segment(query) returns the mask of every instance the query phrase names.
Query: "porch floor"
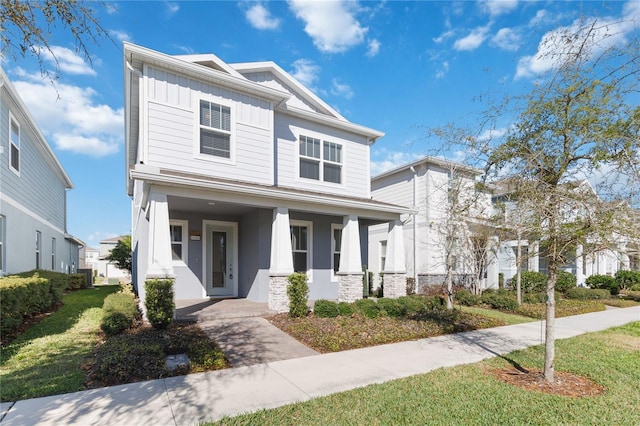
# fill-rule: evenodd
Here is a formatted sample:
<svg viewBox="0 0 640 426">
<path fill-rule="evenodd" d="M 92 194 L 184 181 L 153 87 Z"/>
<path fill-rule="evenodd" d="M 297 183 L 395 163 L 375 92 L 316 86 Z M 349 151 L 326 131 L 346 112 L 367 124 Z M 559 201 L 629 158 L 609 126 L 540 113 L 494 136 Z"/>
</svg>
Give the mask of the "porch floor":
<svg viewBox="0 0 640 426">
<path fill-rule="evenodd" d="M 267 303 L 254 302 L 244 299 L 223 299 L 221 300 L 186 300 L 176 301 L 176 313 L 177 319 L 196 320 L 199 326 L 214 340 L 218 343 L 233 367 L 237 367 L 316 355 L 319 353 L 303 344 L 271 324 L 265 317 L 276 313 L 268 309 Z"/>
</svg>

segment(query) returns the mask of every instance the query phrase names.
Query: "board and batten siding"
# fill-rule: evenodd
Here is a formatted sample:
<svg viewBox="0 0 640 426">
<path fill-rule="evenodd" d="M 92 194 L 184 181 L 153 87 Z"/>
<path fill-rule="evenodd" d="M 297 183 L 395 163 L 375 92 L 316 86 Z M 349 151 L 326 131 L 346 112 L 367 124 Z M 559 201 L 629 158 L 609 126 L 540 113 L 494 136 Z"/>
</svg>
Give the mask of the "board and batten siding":
<svg viewBox="0 0 640 426">
<path fill-rule="evenodd" d="M 369 151 L 369 145 L 365 137 L 353 134 L 326 126 L 301 120 L 284 114 L 276 113 L 275 118 L 275 133 L 277 148 L 278 185 L 283 186 L 334 194 L 364 198 L 370 198 Z M 336 184 L 307 179 L 299 177 L 299 137 L 302 135 L 341 144 L 343 157 L 342 184 Z"/>
<path fill-rule="evenodd" d="M 319 111 L 307 102 L 296 95 L 296 90 L 293 90 L 290 86 L 286 84 L 271 73 L 267 72 L 262 72 L 258 73 L 250 73 L 242 74 L 245 78 L 270 88 L 290 93 L 293 95 L 286 101 L 286 105 L 312 112 L 316 112 L 319 113 Z"/>
<path fill-rule="evenodd" d="M 147 84 L 147 100 L 145 108 L 148 119 L 146 132 L 148 157 L 148 164 L 183 172 L 195 173 L 213 177 L 265 184 L 273 184 L 273 163 L 272 108 L 270 102 L 179 76 L 173 73 L 146 66 Z M 235 163 L 220 162 L 213 156 L 210 160 L 199 154 L 199 125 L 198 119 L 200 98 L 232 107 L 232 145 L 235 152 Z"/>
<path fill-rule="evenodd" d="M 9 197 L 24 208 L 45 219 L 52 225 L 64 231 L 65 227 L 66 186 L 62 177 L 57 171 L 57 166 L 47 159 L 47 154 L 41 147 L 28 121 L 3 89 L 2 93 L 0 129 L 3 151 L 0 157 L 0 192 L 4 195 Z M 10 168 L 9 115 L 9 110 L 20 126 L 20 172 L 18 177 Z"/>
</svg>

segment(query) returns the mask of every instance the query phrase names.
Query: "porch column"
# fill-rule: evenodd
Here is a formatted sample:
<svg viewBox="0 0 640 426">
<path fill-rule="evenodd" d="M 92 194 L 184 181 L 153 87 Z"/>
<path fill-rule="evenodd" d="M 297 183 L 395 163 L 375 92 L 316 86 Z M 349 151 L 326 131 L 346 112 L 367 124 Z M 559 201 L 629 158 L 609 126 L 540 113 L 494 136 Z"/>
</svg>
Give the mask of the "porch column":
<svg viewBox="0 0 640 426">
<path fill-rule="evenodd" d="M 578 287 L 583 287 L 585 282 L 584 271 L 584 263 L 583 248 L 582 244 L 577 244 L 576 249 L 576 283 Z"/>
<path fill-rule="evenodd" d="M 531 271 L 539 272 L 539 241 L 534 241 L 529 243 L 528 250 L 528 254 L 529 258 L 528 263 L 528 270 Z"/>
<path fill-rule="evenodd" d="M 278 207 L 273 210 L 270 262 L 270 272 L 268 302 L 269 309 L 279 312 L 286 312 L 290 309 L 286 289 L 288 284 L 287 277 L 294 272 L 288 208 L 282 207 Z"/>
<path fill-rule="evenodd" d="M 361 256 L 360 237 L 358 217 L 354 215 L 343 216 L 343 225 L 340 252 L 340 259 L 339 268 L 337 274 L 339 282 L 338 295 L 338 301 L 351 303 L 363 297 L 362 271 Z"/>
<path fill-rule="evenodd" d="M 498 251 L 500 247 L 499 239 L 497 236 L 493 236 L 488 239 L 487 245 L 488 245 L 487 249 L 486 270 L 487 274 L 486 283 L 486 288 L 493 288 L 497 289 L 499 286 L 499 275 L 500 267 L 498 257 Z"/>
<path fill-rule="evenodd" d="M 169 219 L 167 195 L 163 193 L 152 192 L 149 197 L 149 265 L 145 279 L 162 278 L 175 278 L 171 250 L 170 227 Z"/>
<path fill-rule="evenodd" d="M 406 295 L 406 269 L 405 252 L 402 221 L 398 220 L 389 222 L 389 227 L 387 245 L 387 254 L 385 262 L 383 295 L 386 297 L 395 298 Z"/>
</svg>

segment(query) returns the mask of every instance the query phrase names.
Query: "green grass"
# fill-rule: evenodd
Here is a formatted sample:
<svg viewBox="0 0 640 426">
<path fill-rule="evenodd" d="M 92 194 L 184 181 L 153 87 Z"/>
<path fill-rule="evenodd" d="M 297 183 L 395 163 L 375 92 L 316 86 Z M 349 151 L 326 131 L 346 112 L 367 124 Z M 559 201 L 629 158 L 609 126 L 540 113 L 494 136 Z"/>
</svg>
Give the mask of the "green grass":
<svg viewBox="0 0 640 426">
<path fill-rule="evenodd" d="M 504 312 L 492 309 L 486 308 L 466 306 L 456 306 L 460 309 L 465 312 L 484 316 L 500 320 L 509 325 L 518 324 L 535 321 L 533 318 Z"/>
<path fill-rule="evenodd" d="M 28 329 L 7 346 L 0 349 L 0 400 L 7 401 L 65 393 L 83 389 L 84 374 L 80 366 L 84 358 L 92 352 L 99 336 L 103 300 L 109 294 L 118 290 L 119 286 L 104 286 L 99 288 L 74 291 L 63 297 L 64 306 Z"/>
<path fill-rule="evenodd" d="M 540 346 L 525 349 L 475 364 L 439 370 L 426 374 L 366 387 L 305 402 L 232 418 L 226 418 L 215 424 L 228 425 L 405 425 L 486 425 L 490 424 L 521 425 L 639 425 L 640 421 L 640 369 L 638 365 L 640 358 L 640 321 L 631 324 L 597 333 L 592 333 L 556 342 L 556 371 L 566 371 L 585 376 L 605 387 L 606 391 L 602 395 L 580 398 L 571 398 L 524 390 L 502 382 L 487 374 L 487 368 L 504 368 L 514 364 L 529 368 L 543 368 L 543 352 Z"/>
</svg>

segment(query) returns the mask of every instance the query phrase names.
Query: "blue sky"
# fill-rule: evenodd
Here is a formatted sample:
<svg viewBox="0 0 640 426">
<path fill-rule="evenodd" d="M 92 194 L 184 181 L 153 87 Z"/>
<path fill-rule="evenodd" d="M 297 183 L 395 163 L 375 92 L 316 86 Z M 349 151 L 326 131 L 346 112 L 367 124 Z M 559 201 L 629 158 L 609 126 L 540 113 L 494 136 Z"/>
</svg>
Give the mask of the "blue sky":
<svg viewBox="0 0 640 426">
<path fill-rule="evenodd" d="M 575 25 L 580 16 L 606 23 L 618 34 L 611 42 L 621 41 L 640 27 L 640 2 L 528 2 L 516 0 L 443 2 L 379 2 L 303 1 L 273 2 L 146 2 L 108 2 L 104 8 L 94 4 L 100 22 L 114 40 L 101 40 L 99 45 L 90 45 L 91 65 L 76 53 L 71 37 L 56 29 L 49 38 L 60 67 L 60 78 L 53 89 L 49 81 L 42 79 L 37 62 L 32 58 L 2 58 L 2 65 L 23 98 L 76 187 L 68 195 L 68 231 L 95 248 L 102 239 L 130 233 L 130 202 L 125 189 L 122 40 L 170 54 L 213 53 L 228 63 L 273 60 L 350 120 L 387 133 L 371 148 L 372 173 L 378 173 L 432 152 L 436 146 L 424 136 L 424 129 L 454 122 L 460 124 L 487 106 L 478 100 L 495 93 L 523 94 L 550 65 L 542 57 L 542 40 L 551 33 Z M 47 67 L 55 64 L 45 58 Z"/>
</svg>

